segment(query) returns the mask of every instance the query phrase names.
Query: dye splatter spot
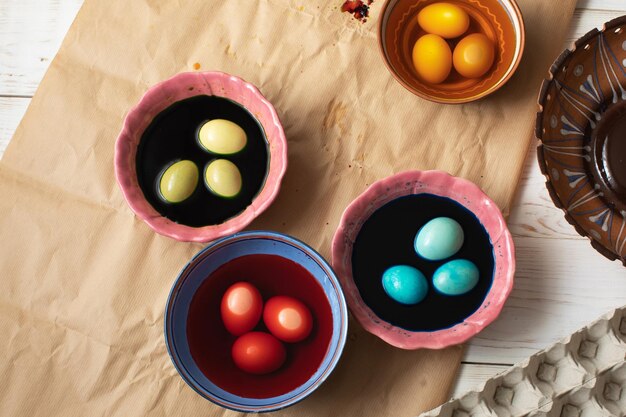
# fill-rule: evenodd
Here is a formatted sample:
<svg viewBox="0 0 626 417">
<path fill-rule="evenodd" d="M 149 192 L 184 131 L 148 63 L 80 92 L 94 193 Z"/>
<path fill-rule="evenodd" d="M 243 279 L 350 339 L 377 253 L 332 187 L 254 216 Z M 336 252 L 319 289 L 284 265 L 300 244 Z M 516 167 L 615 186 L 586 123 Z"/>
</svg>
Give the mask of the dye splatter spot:
<svg viewBox="0 0 626 417">
<path fill-rule="evenodd" d="M 200 63 L 197 62 L 193 64 L 193 69 L 195 70 L 199 70 L 201 67 Z"/>
<path fill-rule="evenodd" d="M 356 19 L 364 23 L 366 22 L 369 15 L 369 10 L 370 6 L 373 2 L 373 0 L 346 0 L 343 4 L 341 8 L 341 12 L 347 12 L 353 15 L 355 19 Z"/>
</svg>

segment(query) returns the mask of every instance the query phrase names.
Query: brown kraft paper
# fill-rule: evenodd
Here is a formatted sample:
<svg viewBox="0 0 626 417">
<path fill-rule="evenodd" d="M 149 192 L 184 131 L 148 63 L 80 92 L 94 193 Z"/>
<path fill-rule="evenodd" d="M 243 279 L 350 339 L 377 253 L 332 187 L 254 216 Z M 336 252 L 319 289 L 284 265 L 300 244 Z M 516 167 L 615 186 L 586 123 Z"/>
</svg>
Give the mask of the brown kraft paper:
<svg viewBox="0 0 626 417">
<path fill-rule="evenodd" d="M 387 72 L 377 49 L 376 26 L 382 1 L 373 3 L 370 20 L 363 25 L 339 10 L 341 0 L 175 0 L 87 0 L 67 35 L 0 164 L 0 239 L 3 243 L 0 270 L 0 416 L 159 416 L 172 415 L 233 416 L 239 414 L 216 407 L 193 392 L 179 377 L 169 359 L 163 339 L 163 311 L 168 292 L 178 272 L 203 245 L 178 242 L 155 233 L 128 208 L 114 179 L 112 150 L 126 113 L 150 86 L 177 73 L 194 69 L 227 71 L 255 84 L 277 108 L 289 142 L 289 168 L 276 202 L 251 225 L 249 229 L 270 229 L 295 235 L 329 257 L 331 240 L 345 206 L 375 180 L 408 169 L 440 169 L 476 182 L 508 213 L 532 134 L 537 91 L 551 61 L 559 52 L 576 1 L 519 0 L 527 28 L 527 44 L 521 67 L 505 87 L 488 98 L 462 106 L 440 105 L 421 100 L 402 88 Z M 296 406 L 275 414 L 281 416 L 413 416 L 446 401 L 464 350 L 460 346 L 438 351 L 403 351 L 386 345 L 351 321 L 348 342 L 338 368 L 318 391 Z"/>
</svg>

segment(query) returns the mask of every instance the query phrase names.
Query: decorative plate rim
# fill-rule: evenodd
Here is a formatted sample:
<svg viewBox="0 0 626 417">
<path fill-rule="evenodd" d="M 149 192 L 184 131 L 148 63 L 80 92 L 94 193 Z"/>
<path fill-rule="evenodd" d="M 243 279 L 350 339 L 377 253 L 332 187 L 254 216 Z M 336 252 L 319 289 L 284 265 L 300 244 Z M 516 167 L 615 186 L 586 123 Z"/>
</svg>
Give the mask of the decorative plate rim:
<svg viewBox="0 0 626 417">
<path fill-rule="evenodd" d="M 122 129 L 115 143 L 114 167 L 116 179 L 125 199 L 133 212 L 159 234 L 173 238 L 180 241 L 207 242 L 239 231 L 248 225 L 260 214 L 268 208 L 278 195 L 281 183 L 287 168 L 287 140 L 276 110 L 254 85 L 236 76 L 217 71 L 179 73 L 150 87 L 135 106 L 130 109 L 124 120 Z M 244 98 L 253 108 L 240 104 L 259 119 L 256 111 L 263 111 L 269 116 L 265 123 L 259 120 L 265 132 L 268 143 L 269 159 L 269 168 L 265 183 L 250 205 L 240 213 L 220 224 L 200 227 L 192 227 L 176 223 L 162 216 L 148 203 L 137 181 L 135 159 L 137 148 L 140 138 L 137 132 L 143 132 L 153 117 L 173 103 L 182 99 L 207 93 L 230 99 L 239 103 Z"/>
<path fill-rule="evenodd" d="M 502 215 L 498 207 L 477 185 L 465 179 L 452 176 L 444 171 L 406 171 L 378 181 L 371 185 L 346 208 L 334 236 L 332 243 L 332 264 L 341 282 L 350 310 L 357 320 L 366 330 L 392 345 L 404 349 L 416 349 L 420 348 L 439 349 L 462 343 L 478 333 L 497 318 L 513 287 L 515 264 L 515 253 L 513 240 Z M 492 286 L 480 307 L 463 321 L 449 328 L 433 331 L 409 331 L 391 324 L 381 319 L 365 304 L 353 280 L 351 263 L 352 245 L 362 225 L 373 212 L 386 203 L 404 195 L 419 194 L 425 192 L 449 198 L 459 203 L 474 213 L 488 233 L 494 250 L 494 273 Z M 468 205 L 480 210 L 472 210 Z"/>
<path fill-rule="evenodd" d="M 570 48 L 564 49 L 551 65 L 548 72 L 548 77 L 542 81 L 537 100 L 538 110 L 536 118 L 535 136 L 539 143 L 537 147 L 537 161 L 541 172 L 546 180 L 545 183 L 549 195 L 554 205 L 563 212 L 565 220 L 572 225 L 578 234 L 583 237 L 588 239 L 592 247 L 601 254 L 613 262 L 619 258 L 626 267 L 626 258 L 622 258 L 616 253 L 605 247 L 602 243 L 598 241 L 572 216 L 571 216 L 559 197 L 548 173 L 544 155 L 543 132 L 544 106 L 550 86 L 555 80 L 555 75 L 561 69 L 564 62 L 581 47 L 584 48 L 590 40 L 596 37 L 600 34 L 619 26 L 626 24 L 626 15 L 616 18 L 604 23 L 601 30 L 594 28 L 589 31 L 574 42 Z"/>
</svg>

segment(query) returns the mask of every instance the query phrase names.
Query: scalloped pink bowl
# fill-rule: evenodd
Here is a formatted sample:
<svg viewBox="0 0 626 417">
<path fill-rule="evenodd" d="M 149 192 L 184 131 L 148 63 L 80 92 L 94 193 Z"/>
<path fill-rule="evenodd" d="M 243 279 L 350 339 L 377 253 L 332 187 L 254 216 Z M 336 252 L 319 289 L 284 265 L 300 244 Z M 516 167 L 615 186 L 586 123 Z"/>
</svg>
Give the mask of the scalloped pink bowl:
<svg viewBox="0 0 626 417">
<path fill-rule="evenodd" d="M 128 204 L 135 214 L 143 220 L 157 233 L 182 241 L 207 242 L 240 231 L 248 225 L 271 204 L 278 194 L 281 182 L 287 168 L 287 142 L 284 131 L 274 107 L 259 91 L 255 86 L 235 76 L 220 72 L 191 72 L 178 74 L 150 88 L 135 107 L 130 110 L 125 119 L 122 130 L 116 141 L 114 162 L 117 181 Z M 263 128 L 268 142 L 269 160 L 269 169 L 263 188 L 246 209 L 234 217 L 220 224 L 200 227 L 192 227 L 176 223 L 162 216 L 146 200 L 137 180 L 135 160 L 139 142 L 144 131 L 157 115 L 175 102 L 198 95 L 212 95 L 227 98 L 240 104 L 256 117 Z"/>
<path fill-rule="evenodd" d="M 420 348 L 439 349 L 462 343 L 475 335 L 496 319 L 512 289 L 515 267 L 514 244 L 501 212 L 494 202 L 475 184 L 467 180 L 453 176 L 441 171 L 408 171 L 388 177 L 373 184 L 347 207 L 343 214 L 332 244 L 332 265 L 340 280 L 351 312 L 365 329 L 390 344 L 403 349 L 416 349 Z M 392 200 L 403 196 L 426 193 L 448 198 L 457 202 L 473 213 L 479 220 L 489 235 L 494 251 L 494 272 L 492 285 L 480 307 L 462 322 L 448 328 L 435 331 L 412 332 L 393 325 L 381 319 L 365 304 L 354 282 L 352 274 L 352 246 L 363 224 L 375 211 Z"/>
</svg>

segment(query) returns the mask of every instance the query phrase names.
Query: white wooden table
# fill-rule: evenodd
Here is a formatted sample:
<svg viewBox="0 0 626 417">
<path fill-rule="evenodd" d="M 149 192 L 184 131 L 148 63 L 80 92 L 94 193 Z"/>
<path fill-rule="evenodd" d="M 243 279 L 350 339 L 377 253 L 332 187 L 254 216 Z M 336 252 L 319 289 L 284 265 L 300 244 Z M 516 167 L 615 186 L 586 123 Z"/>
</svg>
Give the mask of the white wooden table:
<svg viewBox="0 0 626 417">
<path fill-rule="evenodd" d="M 509 223 L 516 244 L 518 265 L 514 289 L 499 319 L 470 343 L 454 393 L 459 394 L 480 384 L 490 377 L 585 325 L 607 311 L 626 304 L 626 270 L 618 263 L 608 261 L 592 249 L 586 239 L 581 238 L 563 218 L 562 212 L 554 207 L 544 186 L 544 180 L 536 164 L 535 146 L 532 145 Z M 9 142 L 51 60 L 57 51 L 83 0 L 0 0 L 0 157 Z M 593 27 L 599 27 L 606 21 L 626 13 L 626 0 L 579 0 L 565 47 Z"/>
</svg>

